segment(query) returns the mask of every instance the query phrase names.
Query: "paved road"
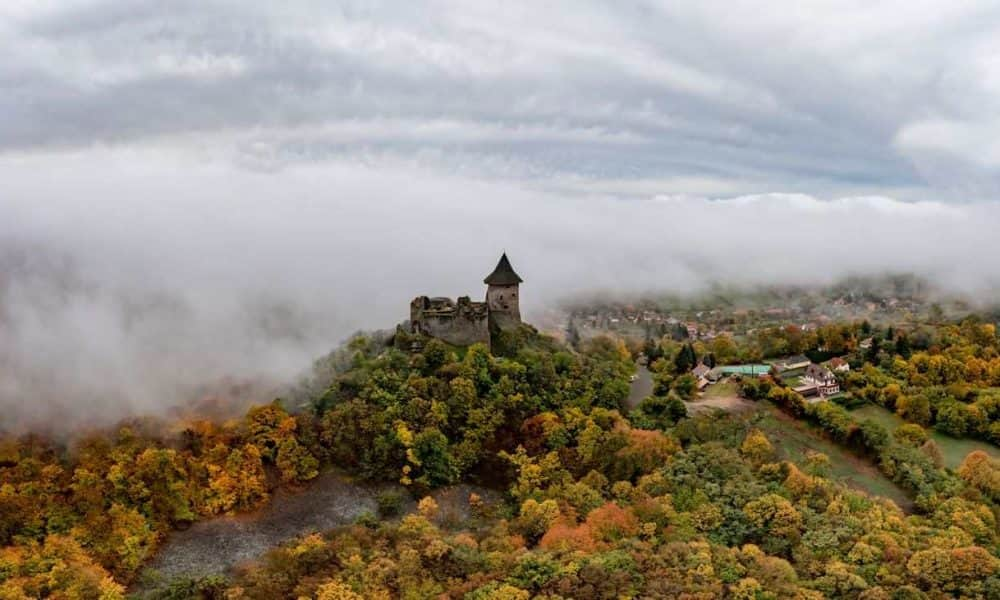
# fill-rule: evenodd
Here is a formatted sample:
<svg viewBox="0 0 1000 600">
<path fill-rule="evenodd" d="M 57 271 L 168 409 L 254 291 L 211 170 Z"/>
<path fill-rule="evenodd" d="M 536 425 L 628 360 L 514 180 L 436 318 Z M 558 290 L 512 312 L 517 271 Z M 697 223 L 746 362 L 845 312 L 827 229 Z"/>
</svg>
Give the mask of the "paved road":
<svg viewBox="0 0 1000 600">
<path fill-rule="evenodd" d="M 653 390 L 653 381 L 651 373 L 644 365 L 636 364 L 637 369 L 636 373 L 637 379 L 631 383 L 631 387 L 629 395 L 626 401 L 627 408 L 632 409 L 637 408 L 639 404 L 643 399 L 652 394 Z"/>
</svg>

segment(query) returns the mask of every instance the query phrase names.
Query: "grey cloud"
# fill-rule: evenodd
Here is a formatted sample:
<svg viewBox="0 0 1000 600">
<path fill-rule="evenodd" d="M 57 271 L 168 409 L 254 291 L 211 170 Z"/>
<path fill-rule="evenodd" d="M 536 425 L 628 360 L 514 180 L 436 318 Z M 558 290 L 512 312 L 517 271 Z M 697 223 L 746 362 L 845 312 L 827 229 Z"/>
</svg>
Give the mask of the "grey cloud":
<svg viewBox="0 0 1000 600">
<path fill-rule="evenodd" d="M 623 180 L 696 176 L 744 182 L 743 192 L 801 188 L 830 194 L 883 192 L 887 188 L 917 190 L 916 198 L 953 192 L 946 175 L 922 159 L 927 143 L 911 144 L 904 132 L 933 115 L 958 120 L 962 126 L 997 131 L 988 114 L 1000 95 L 984 75 L 996 76 L 996 63 L 981 58 L 995 51 L 997 12 L 986 4 L 912 6 L 896 3 L 794 11 L 710 2 L 695 5 L 574 3 L 489 5 L 463 2 L 396 3 L 308 2 L 256 5 L 218 0 L 174 3 L 93 1 L 16 15 L 0 31 L 0 48 L 15 59 L 0 65 L 0 79 L 9 92 L 0 97 L 0 146 L 8 151 L 105 142 L 126 143 L 182 134 L 216 135 L 234 131 L 266 137 L 288 130 L 332 130 L 354 123 L 366 126 L 394 120 L 422 125 L 448 120 L 471 130 L 505 129 L 504 140 L 427 133 L 416 140 L 407 132 L 368 139 L 288 140 L 291 156 L 307 160 L 330 155 L 458 153 L 489 166 L 517 159 L 548 175 Z M 532 130 L 603 131 L 585 144 L 577 140 L 537 140 Z M 976 193 L 987 196 L 996 182 L 996 165 L 974 165 L 983 180 Z M 967 163 L 967 155 L 931 141 L 932 150 Z M 637 140 L 629 149 L 620 146 L 623 135 Z"/>
</svg>

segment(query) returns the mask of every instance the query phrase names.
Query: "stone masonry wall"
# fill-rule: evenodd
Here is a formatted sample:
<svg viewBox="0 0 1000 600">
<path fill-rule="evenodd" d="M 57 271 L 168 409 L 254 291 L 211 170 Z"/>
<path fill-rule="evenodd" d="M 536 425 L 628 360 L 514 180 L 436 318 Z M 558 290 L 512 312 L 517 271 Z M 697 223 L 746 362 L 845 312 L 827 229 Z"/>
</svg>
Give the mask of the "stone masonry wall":
<svg viewBox="0 0 1000 600">
<path fill-rule="evenodd" d="M 451 304 L 450 300 L 438 299 L 431 300 L 426 297 L 417 297 L 411 304 L 411 331 L 440 339 L 453 345 L 466 346 L 476 343 L 484 343 L 489 345 L 490 339 L 488 310 L 485 303 L 470 301 L 468 297 L 460 297 L 457 303 Z"/>
</svg>

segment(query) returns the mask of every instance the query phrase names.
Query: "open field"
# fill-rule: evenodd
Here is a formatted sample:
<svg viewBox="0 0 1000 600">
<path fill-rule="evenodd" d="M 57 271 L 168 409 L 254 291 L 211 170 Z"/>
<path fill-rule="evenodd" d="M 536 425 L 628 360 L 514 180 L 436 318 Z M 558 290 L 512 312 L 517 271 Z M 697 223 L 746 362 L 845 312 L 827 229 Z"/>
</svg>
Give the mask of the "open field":
<svg viewBox="0 0 1000 600">
<path fill-rule="evenodd" d="M 755 409 L 756 405 L 752 402 L 740 397 L 738 384 L 727 379 L 715 384 L 709 385 L 694 401 L 684 402 L 690 414 L 720 409 L 729 412 L 743 412 Z"/>
<path fill-rule="evenodd" d="M 955 438 L 942 433 L 932 428 L 928 428 L 928 434 L 940 447 L 946 466 L 953 469 L 957 468 L 968 453 L 977 450 L 982 450 L 996 458 L 1000 458 L 1000 448 L 984 441 Z M 883 425 L 891 432 L 906 422 L 901 417 L 881 406 L 870 404 L 851 411 L 852 415 L 857 419 L 870 419 Z"/>
<path fill-rule="evenodd" d="M 727 381 L 722 381 L 722 382 L 710 385 L 703 391 L 703 397 L 707 399 L 711 398 L 728 397 L 739 396 L 739 387 L 735 382 Z"/>
<path fill-rule="evenodd" d="M 755 409 L 756 405 L 750 401 L 733 394 L 734 395 L 725 395 L 706 397 L 701 398 L 694 401 L 684 401 L 689 414 L 696 414 L 702 412 L 708 412 L 717 409 L 732 413 L 749 411 Z"/>
<path fill-rule="evenodd" d="M 821 452 L 829 457 L 831 469 L 830 477 L 851 487 L 871 494 L 888 498 L 892 500 L 905 510 L 912 509 L 912 502 L 907 494 L 878 470 L 877 466 L 826 438 L 822 431 L 790 416 L 768 402 L 762 402 L 759 409 L 757 425 L 775 445 L 782 458 L 801 464 L 805 462 L 807 451 Z"/>
</svg>

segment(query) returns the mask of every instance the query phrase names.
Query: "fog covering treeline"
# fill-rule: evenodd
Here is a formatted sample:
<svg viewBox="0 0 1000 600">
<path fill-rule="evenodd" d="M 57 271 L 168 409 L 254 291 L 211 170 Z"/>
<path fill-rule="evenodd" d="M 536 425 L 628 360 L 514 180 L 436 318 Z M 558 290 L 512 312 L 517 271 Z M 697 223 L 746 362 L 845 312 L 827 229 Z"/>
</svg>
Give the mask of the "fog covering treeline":
<svg viewBox="0 0 1000 600">
<path fill-rule="evenodd" d="M 939 285 L 925 277 L 910 273 L 886 273 L 878 275 L 849 275 L 827 284 L 799 284 L 791 283 L 743 285 L 714 281 L 687 291 L 663 290 L 617 293 L 610 291 L 577 294 L 560 302 L 560 306 L 566 311 L 584 311 L 590 309 L 628 305 L 637 308 L 680 311 L 737 309 L 754 310 L 782 307 L 814 307 L 837 300 L 853 303 L 880 303 L 892 299 L 927 308 L 934 304 L 953 313 L 988 310 L 998 304 L 993 296 L 974 296 L 956 289 Z"/>
<path fill-rule="evenodd" d="M 356 331 L 391 327 L 408 317 L 408 303 L 414 295 L 483 296 L 482 280 L 505 249 L 524 280 L 522 306 L 529 323 L 566 297 L 598 291 L 624 295 L 652 292 L 687 294 L 722 287 L 826 285 L 852 274 L 916 273 L 939 289 L 972 294 L 977 300 L 994 296 L 996 283 L 994 223 L 1000 222 L 997 206 L 899 202 L 883 198 L 852 198 L 828 201 L 797 195 L 768 195 L 719 200 L 689 197 L 661 197 L 643 200 L 596 197 L 570 198 L 511 186 L 401 168 L 390 173 L 342 166 L 302 166 L 275 176 L 193 164 L 179 178 L 176 166 L 117 160 L 98 164 L 89 154 L 47 179 L 13 187 L 0 207 L 0 403 L 5 427 L 61 427 L 108 423 L 133 415 L 160 414 L 177 405 L 243 403 L 265 400 Z"/>
</svg>

